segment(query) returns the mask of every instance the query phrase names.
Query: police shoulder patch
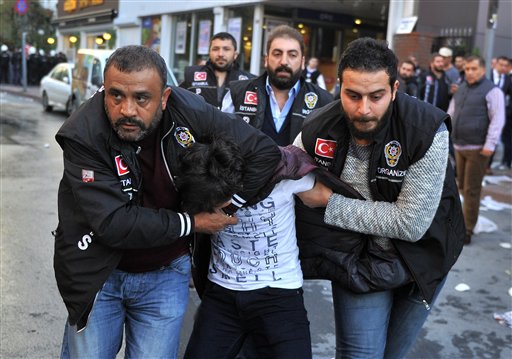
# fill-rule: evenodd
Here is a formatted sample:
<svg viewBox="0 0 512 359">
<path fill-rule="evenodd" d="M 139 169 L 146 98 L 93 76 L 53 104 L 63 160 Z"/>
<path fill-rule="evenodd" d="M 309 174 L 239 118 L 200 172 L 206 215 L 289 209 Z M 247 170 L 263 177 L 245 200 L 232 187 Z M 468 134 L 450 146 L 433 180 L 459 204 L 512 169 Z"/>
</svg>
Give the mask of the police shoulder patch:
<svg viewBox="0 0 512 359">
<path fill-rule="evenodd" d="M 190 146 L 191 144 L 195 143 L 195 140 L 189 129 L 185 127 L 177 127 L 174 132 L 174 136 L 176 140 L 182 147 L 186 148 Z"/>
<path fill-rule="evenodd" d="M 312 92 L 309 92 L 305 94 L 304 100 L 306 105 L 309 109 L 313 109 L 315 107 L 318 100 L 318 96 L 316 93 Z"/>
<path fill-rule="evenodd" d="M 394 167 L 397 165 L 402 152 L 401 144 L 398 141 L 394 140 L 387 143 L 384 148 L 384 153 L 386 161 L 386 162 L 390 167 Z"/>
</svg>

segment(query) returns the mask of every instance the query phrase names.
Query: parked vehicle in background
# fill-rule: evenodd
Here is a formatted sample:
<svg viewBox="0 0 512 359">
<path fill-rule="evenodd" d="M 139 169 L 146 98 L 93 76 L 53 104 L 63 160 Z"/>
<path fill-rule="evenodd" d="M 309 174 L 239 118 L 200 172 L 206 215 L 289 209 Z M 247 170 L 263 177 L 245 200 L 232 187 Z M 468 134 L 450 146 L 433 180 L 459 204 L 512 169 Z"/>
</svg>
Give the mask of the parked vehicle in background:
<svg viewBox="0 0 512 359">
<path fill-rule="evenodd" d="M 82 49 L 78 49 L 76 56 L 72 79 L 72 94 L 71 101 L 72 111 L 76 110 L 79 106 L 93 95 L 103 84 L 103 71 L 107 60 L 114 50 Z"/>
<path fill-rule="evenodd" d="M 69 63 L 64 62 L 56 65 L 53 68 L 48 74 L 41 79 L 40 84 L 40 91 L 44 110 L 49 112 L 56 108 L 64 110 L 69 114 L 71 113 L 71 92 L 72 94 L 71 85 L 72 72 L 74 65 Z"/>
</svg>

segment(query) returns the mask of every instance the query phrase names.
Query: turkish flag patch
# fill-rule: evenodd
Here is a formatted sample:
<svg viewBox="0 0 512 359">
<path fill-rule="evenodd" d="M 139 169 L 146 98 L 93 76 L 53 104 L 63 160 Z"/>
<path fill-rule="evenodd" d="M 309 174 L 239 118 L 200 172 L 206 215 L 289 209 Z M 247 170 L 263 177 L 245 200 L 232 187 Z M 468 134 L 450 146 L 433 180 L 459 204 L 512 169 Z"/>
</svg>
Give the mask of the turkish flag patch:
<svg viewBox="0 0 512 359">
<path fill-rule="evenodd" d="M 205 72 L 194 72 L 194 81 L 206 81 L 207 77 L 207 73 Z"/>
<path fill-rule="evenodd" d="M 337 141 L 318 138 L 316 140 L 315 150 L 315 154 L 316 154 L 323 157 L 333 159 L 336 148 L 336 142 Z"/>
<path fill-rule="evenodd" d="M 87 183 L 94 182 L 94 171 L 92 170 L 88 170 L 82 169 L 82 182 Z"/>
<path fill-rule="evenodd" d="M 115 157 L 115 161 L 118 174 L 120 176 L 128 174 L 130 172 L 128 167 L 123 159 L 121 155 L 119 155 Z"/>
<path fill-rule="evenodd" d="M 244 104 L 253 105 L 257 105 L 258 103 L 257 93 L 255 92 L 250 91 L 246 91 L 245 95 Z"/>
</svg>

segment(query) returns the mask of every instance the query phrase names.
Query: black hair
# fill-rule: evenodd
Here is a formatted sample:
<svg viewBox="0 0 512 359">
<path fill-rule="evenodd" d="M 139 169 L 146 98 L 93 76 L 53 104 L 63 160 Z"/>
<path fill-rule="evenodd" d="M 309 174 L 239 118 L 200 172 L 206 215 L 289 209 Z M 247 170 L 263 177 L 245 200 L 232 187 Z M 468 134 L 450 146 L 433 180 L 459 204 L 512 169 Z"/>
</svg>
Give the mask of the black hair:
<svg viewBox="0 0 512 359">
<path fill-rule="evenodd" d="M 413 70 L 416 70 L 416 66 L 413 61 L 406 59 L 408 60 L 403 60 L 401 64 L 408 64 L 413 66 Z"/>
<path fill-rule="evenodd" d="M 397 78 L 398 61 L 393 51 L 389 49 L 386 41 L 373 39 L 374 38 L 364 37 L 355 40 L 348 44 L 340 59 L 338 70 L 338 76 L 340 84 L 342 84 L 343 76 L 343 72 L 347 69 L 358 71 L 371 72 L 377 72 L 383 70 L 389 75 L 389 83 L 392 89 Z"/>
<path fill-rule="evenodd" d="M 167 78 L 167 67 L 164 59 L 154 50 L 148 47 L 139 45 L 129 45 L 116 49 L 108 58 L 104 71 L 104 78 L 109 68 L 113 66 L 118 70 L 125 73 L 130 73 L 135 71 L 139 71 L 152 68 L 156 69 L 160 76 L 162 83 L 162 89 L 166 88 Z"/>
<path fill-rule="evenodd" d="M 269 54 L 270 48 L 273 41 L 278 38 L 290 38 L 295 40 L 299 43 L 301 51 L 301 56 L 304 55 L 305 47 L 304 39 L 299 31 L 287 25 L 281 25 L 274 28 L 269 34 L 267 41 L 266 50 L 268 56 Z"/>
<path fill-rule="evenodd" d="M 201 138 L 180 153 L 178 157 L 178 177 L 174 180 L 182 201 L 182 209 L 191 214 L 202 212 L 213 212 L 216 207 L 230 199 L 232 195 L 242 190 L 243 185 L 244 159 L 237 144 L 220 134 L 216 134 Z"/>
<path fill-rule="evenodd" d="M 497 61 L 504 60 L 510 63 L 511 61 L 511 59 L 506 56 L 502 55 L 502 56 L 497 57 L 496 61 L 497 59 Z"/>
<path fill-rule="evenodd" d="M 478 62 L 479 67 L 485 68 L 486 63 L 484 58 L 480 56 L 474 55 L 470 55 L 472 56 L 469 56 L 465 59 L 467 63 L 475 61 L 479 61 Z"/>
<path fill-rule="evenodd" d="M 235 39 L 230 33 L 226 32 L 220 32 L 216 34 L 210 39 L 210 48 L 213 41 L 214 40 L 218 39 L 223 40 L 230 40 L 232 43 L 234 47 L 234 50 L 237 51 L 237 43 Z"/>
</svg>

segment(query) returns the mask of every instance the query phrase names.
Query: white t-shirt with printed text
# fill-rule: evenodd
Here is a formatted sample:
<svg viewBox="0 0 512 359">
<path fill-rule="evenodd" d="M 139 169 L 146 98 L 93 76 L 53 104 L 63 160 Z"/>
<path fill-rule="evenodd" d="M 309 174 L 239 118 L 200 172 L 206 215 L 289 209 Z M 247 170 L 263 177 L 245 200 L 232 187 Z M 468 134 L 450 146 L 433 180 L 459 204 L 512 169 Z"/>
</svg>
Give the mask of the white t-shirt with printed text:
<svg viewBox="0 0 512 359">
<path fill-rule="evenodd" d="M 238 223 L 212 236 L 211 242 L 212 254 L 210 261 L 208 277 L 210 281 L 228 289 L 244 291 L 262 288 L 266 286 L 287 289 L 296 289 L 302 287 L 303 279 L 298 254 L 295 225 L 295 203 L 293 194 L 303 192 L 313 188 L 315 180 L 314 175 L 309 174 L 298 180 L 283 180 L 276 185 L 270 195 L 255 205 L 242 208 L 237 211 Z"/>
</svg>

